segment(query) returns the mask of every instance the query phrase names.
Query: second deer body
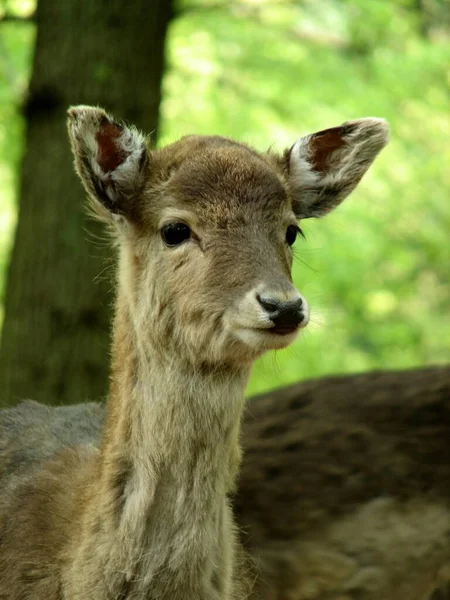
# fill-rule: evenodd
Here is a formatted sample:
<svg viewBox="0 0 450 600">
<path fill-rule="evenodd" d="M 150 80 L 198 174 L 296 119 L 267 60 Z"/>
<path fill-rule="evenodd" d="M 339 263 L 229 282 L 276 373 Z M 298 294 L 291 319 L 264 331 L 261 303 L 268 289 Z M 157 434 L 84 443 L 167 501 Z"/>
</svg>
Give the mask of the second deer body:
<svg viewBox="0 0 450 600">
<path fill-rule="evenodd" d="M 300 383 L 250 399 L 243 430 L 244 460 L 234 501 L 237 519 L 243 531 L 242 538 L 255 558 L 260 573 L 254 596 L 259 600 L 450 600 L 450 366 L 438 366 L 406 371 L 334 376 Z"/>
</svg>

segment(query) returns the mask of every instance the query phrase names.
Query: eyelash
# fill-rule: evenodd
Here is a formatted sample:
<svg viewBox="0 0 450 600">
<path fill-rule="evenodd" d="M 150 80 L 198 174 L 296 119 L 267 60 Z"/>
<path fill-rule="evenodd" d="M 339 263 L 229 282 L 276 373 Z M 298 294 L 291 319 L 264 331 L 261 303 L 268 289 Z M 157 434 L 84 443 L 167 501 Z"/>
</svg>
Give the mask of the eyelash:
<svg viewBox="0 0 450 600">
<path fill-rule="evenodd" d="M 286 233 L 285 240 L 289 247 L 292 247 L 296 240 L 298 234 L 302 236 L 304 240 L 305 238 L 306 240 L 304 233 L 298 225 L 289 225 L 286 230 Z"/>
</svg>

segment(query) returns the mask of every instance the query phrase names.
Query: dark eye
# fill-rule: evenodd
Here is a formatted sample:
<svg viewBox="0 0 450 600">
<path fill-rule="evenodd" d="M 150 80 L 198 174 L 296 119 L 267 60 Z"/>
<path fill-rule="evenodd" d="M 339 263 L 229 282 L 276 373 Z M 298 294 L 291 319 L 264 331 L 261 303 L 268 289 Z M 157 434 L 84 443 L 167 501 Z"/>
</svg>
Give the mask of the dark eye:
<svg viewBox="0 0 450 600">
<path fill-rule="evenodd" d="M 304 235 L 302 231 L 298 226 L 294 225 L 289 225 L 286 231 L 286 243 L 290 246 L 292 246 L 296 240 L 298 234 L 302 235 L 304 238 Z"/>
<path fill-rule="evenodd" d="M 191 230 L 186 224 L 179 222 L 176 223 L 171 223 L 163 227 L 161 231 L 161 235 L 164 242 L 167 246 L 175 246 L 180 244 L 187 240 L 191 237 Z"/>
</svg>

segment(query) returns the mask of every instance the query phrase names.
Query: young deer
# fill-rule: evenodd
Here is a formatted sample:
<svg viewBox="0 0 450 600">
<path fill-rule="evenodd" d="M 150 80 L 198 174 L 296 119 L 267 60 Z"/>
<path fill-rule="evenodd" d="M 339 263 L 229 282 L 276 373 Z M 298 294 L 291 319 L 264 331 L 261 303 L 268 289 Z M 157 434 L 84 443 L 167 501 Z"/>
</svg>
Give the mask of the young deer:
<svg viewBox="0 0 450 600">
<path fill-rule="evenodd" d="M 237 520 L 243 532 L 242 539 L 255 558 L 260 574 L 254 597 L 262 600 L 450 600 L 450 367 L 446 366 L 399 372 L 384 372 L 326 378 L 294 385 L 250 399 L 243 429 L 244 459 L 234 504 Z"/>
<path fill-rule="evenodd" d="M 100 109 L 81 106 L 69 110 L 69 131 L 78 171 L 98 216 L 112 227 L 119 249 L 118 290 L 113 331 L 111 385 L 103 433 L 97 447 L 99 408 L 87 407 L 94 421 L 78 422 L 85 408 L 50 409 L 28 402 L 3 413 L 0 426 L 0 599 L 67 600 L 105 599 L 227 600 L 248 597 L 245 570 L 240 561 L 227 495 L 233 488 L 240 462 L 239 431 L 244 402 L 243 395 L 252 362 L 265 351 L 287 346 L 308 322 L 308 308 L 291 281 L 292 246 L 298 231 L 297 219 L 323 216 L 351 192 L 387 141 L 387 125 L 379 119 L 362 119 L 303 138 L 282 155 L 261 154 L 244 145 L 221 137 L 189 136 L 164 149 L 148 152 L 142 134 L 117 122 Z"/>
</svg>

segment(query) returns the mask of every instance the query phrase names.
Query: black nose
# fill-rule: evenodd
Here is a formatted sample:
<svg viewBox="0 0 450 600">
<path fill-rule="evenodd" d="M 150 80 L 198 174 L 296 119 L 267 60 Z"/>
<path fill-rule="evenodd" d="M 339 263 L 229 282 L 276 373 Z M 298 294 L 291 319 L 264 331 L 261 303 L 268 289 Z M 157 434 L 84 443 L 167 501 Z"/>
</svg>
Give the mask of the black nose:
<svg viewBox="0 0 450 600">
<path fill-rule="evenodd" d="M 294 301 L 288 302 L 277 299 L 258 295 L 257 298 L 262 307 L 264 308 L 274 325 L 272 329 L 275 333 L 286 334 L 293 332 L 305 318 L 302 308 L 303 300 L 300 298 Z"/>
</svg>

